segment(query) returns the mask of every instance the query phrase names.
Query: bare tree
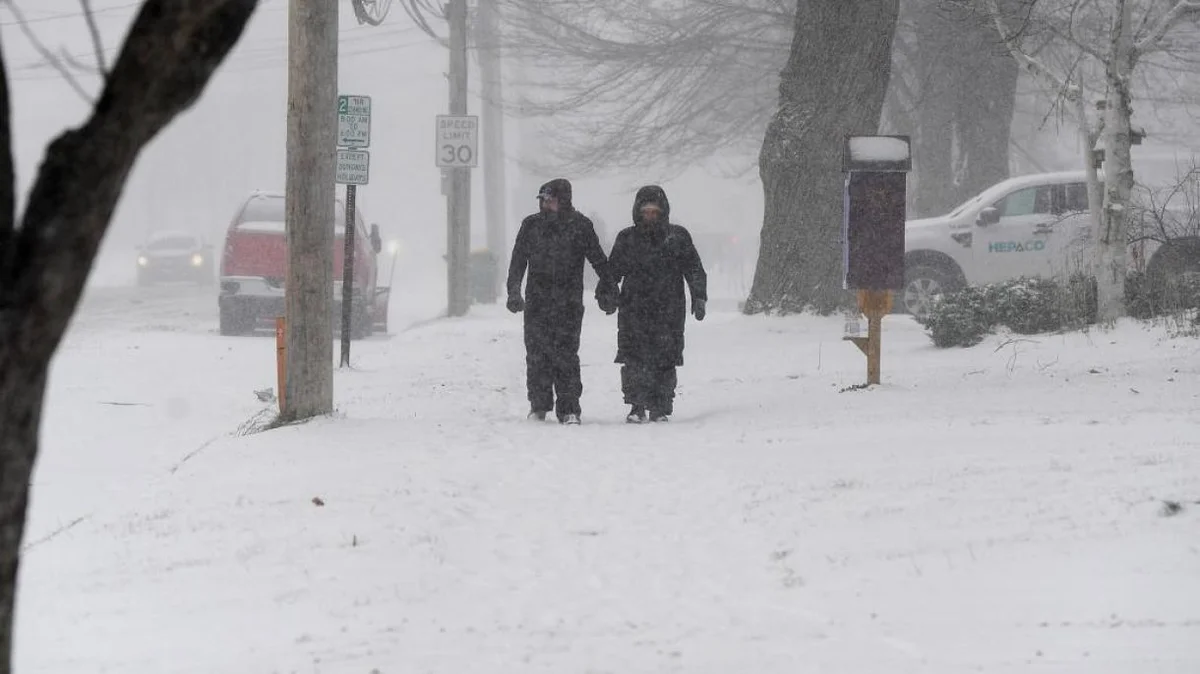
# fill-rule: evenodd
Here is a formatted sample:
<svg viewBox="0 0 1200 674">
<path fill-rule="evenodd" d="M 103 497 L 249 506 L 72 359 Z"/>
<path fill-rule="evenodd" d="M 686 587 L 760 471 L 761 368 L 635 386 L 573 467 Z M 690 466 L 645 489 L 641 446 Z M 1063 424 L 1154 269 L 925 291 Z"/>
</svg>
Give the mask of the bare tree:
<svg viewBox="0 0 1200 674">
<path fill-rule="evenodd" d="M 780 76 L 778 108 L 766 132 L 758 163 L 766 201 L 760 254 L 751 292 L 745 307 L 747 312 L 814 310 L 826 314 L 842 305 L 840 238 L 843 207 L 841 161 L 843 136 L 877 133 L 891 68 L 891 54 L 898 13 L 898 0 L 800 0 L 797 6 L 791 54 Z"/>
<path fill-rule="evenodd" d="M 1019 72 L 994 25 L 969 7 L 955 0 L 910 0 L 901 3 L 901 18 L 897 32 L 893 70 L 884 117 L 890 130 L 913 135 L 914 169 L 910 177 L 910 213 L 925 216 L 941 214 L 975 194 L 1009 176 L 1011 134 Z M 1031 0 L 1003 0 L 1009 6 Z"/>
<path fill-rule="evenodd" d="M 771 117 L 771 102 L 779 71 L 787 59 L 793 24 L 795 0 L 694 0 L 682 6 L 655 0 L 504 0 L 504 50 L 525 64 L 530 77 L 514 83 L 525 94 L 508 106 L 523 116 L 554 116 L 554 124 L 546 129 L 555 153 L 545 163 L 568 164 L 581 173 L 658 164 L 680 172 L 696 161 L 724 152 L 751 157 Z"/>
<path fill-rule="evenodd" d="M 1091 0 L 1047 0 L 1039 4 L 1033 31 L 1016 35 L 1004 23 L 1005 14 L 997 0 L 984 0 L 983 9 L 995 19 L 1013 57 L 1070 108 L 1079 122 L 1089 177 L 1089 204 L 1094 222 L 1097 246 L 1095 261 L 1098 286 L 1098 317 L 1109 323 L 1124 314 L 1128 216 L 1135 184 L 1131 148 L 1136 136 L 1132 124 L 1135 76 L 1140 64 L 1148 64 L 1156 55 L 1176 56 L 1182 52 L 1196 53 L 1194 36 L 1181 45 L 1170 38 L 1200 17 L 1200 0 L 1118 0 L 1102 3 Z M 1093 123 L 1088 107 L 1088 90 L 1101 91 L 1099 118 Z M 1092 150 L 1098 143 L 1104 151 L 1104 183 L 1094 169 Z M 1060 50 L 1057 55 L 1049 51 L 1052 46 Z"/>
<path fill-rule="evenodd" d="M 15 0 L 3 0 L 3 4 L 13 16 L 18 26 L 29 42 L 49 66 L 55 69 L 78 96 L 88 103 L 94 103 L 97 97 L 80 81 L 80 75 L 99 76 L 102 82 L 107 78 L 109 69 L 102 39 L 91 5 L 91 0 L 79 0 L 82 9 L 81 16 L 88 26 L 95 62 L 91 64 L 84 63 L 64 47 L 60 47 L 57 51 L 48 46 L 36 33 Z"/>
<path fill-rule="evenodd" d="M 77 306 L 102 239 L 130 171 L 141 150 L 180 113 L 190 107 L 239 38 L 258 0 L 146 0 L 132 25 L 88 120 L 80 127 L 66 131 L 48 146 L 22 216 L 17 219 L 13 158 L 13 141 L 7 72 L 0 54 L 0 674 L 11 672 L 14 604 L 20 544 L 24 531 L 31 473 L 38 453 L 38 435 L 49 364 Z"/>
</svg>

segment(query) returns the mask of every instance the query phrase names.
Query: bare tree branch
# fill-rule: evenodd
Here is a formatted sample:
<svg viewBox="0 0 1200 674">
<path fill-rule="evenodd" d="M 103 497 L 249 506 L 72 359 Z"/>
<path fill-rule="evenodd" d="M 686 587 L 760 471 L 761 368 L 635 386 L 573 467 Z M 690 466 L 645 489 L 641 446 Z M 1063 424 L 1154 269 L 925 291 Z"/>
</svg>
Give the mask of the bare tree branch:
<svg viewBox="0 0 1200 674">
<path fill-rule="evenodd" d="M 595 172 L 656 162 L 669 172 L 683 170 L 691 163 L 730 150 L 747 158 L 753 155 L 769 120 L 780 68 L 788 55 L 793 9 L 781 0 L 693 0 L 684 7 L 659 1 L 611 0 L 602 3 L 579 0 L 506 0 L 505 50 L 533 67 L 513 107 L 522 116 L 555 116 L 545 133 L 553 139 L 550 161 L 568 163 L 582 172 Z"/>
<path fill-rule="evenodd" d="M 59 56 L 64 64 L 75 71 L 81 72 L 106 78 L 107 74 L 97 66 L 83 62 L 80 58 L 70 53 L 65 47 L 60 49 Z"/>
<path fill-rule="evenodd" d="M 43 43 L 29 24 L 23 12 L 17 5 L 14 0 L 5 0 L 5 4 L 13 15 L 20 29 L 30 43 L 43 59 L 59 73 L 73 90 L 87 103 L 94 103 L 96 99 L 94 95 L 86 90 L 77 79 L 71 69 L 50 49 Z"/>
<path fill-rule="evenodd" d="M 86 281 L 131 169 L 145 146 L 171 121 L 196 102 L 216 70 L 239 39 L 258 0 L 145 0 L 127 35 L 123 47 L 86 122 L 63 133 L 48 146 L 31 189 L 19 228 L 13 232 L 15 216 L 5 207 L 6 222 L 0 229 L 6 238 L 0 262 L 0 674 L 12 673 L 16 584 L 21 558 L 20 544 L 25 531 L 31 477 L 38 454 L 38 438 L 50 364 L 80 300 Z M 11 194 L 10 183 L 0 175 L 0 203 Z M 0 145 L 8 127 L 0 123 Z M 0 107 L 0 116 L 7 112 L 7 105 Z"/>
<path fill-rule="evenodd" d="M 95 53 L 96 67 L 103 78 L 107 79 L 108 73 L 108 69 L 105 58 L 102 38 L 91 5 L 91 0 L 79 0 L 83 10 L 84 18 L 87 24 Z"/>
<path fill-rule="evenodd" d="M 1200 14 L 1200 0 L 1179 0 L 1172 8 L 1161 16 L 1149 33 L 1137 41 L 1134 46 L 1134 59 L 1156 48 L 1170 31 L 1185 20 Z"/>
<path fill-rule="evenodd" d="M 1055 73 L 1041 61 L 1035 58 L 1021 49 L 1018 38 L 1009 31 L 1005 18 L 999 7 L 997 0 L 986 0 L 986 9 L 994 22 L 1003 42 L 1014 58 L 1030 73 L 1044 82 L 1069 101 L 1075 101 L 1081 94 L 1081 90 Z"/>
</svg>

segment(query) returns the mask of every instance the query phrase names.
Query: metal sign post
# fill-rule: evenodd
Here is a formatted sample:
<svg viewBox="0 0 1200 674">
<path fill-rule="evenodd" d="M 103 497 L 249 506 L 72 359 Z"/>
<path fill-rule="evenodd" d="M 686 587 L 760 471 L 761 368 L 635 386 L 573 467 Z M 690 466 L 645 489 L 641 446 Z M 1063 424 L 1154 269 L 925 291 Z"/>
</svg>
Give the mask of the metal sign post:
<svg viewBox="0 0 1200 674">
<path fill-rule="evenodd" d="M 356 246 L 356 210 L 357 186 L 369 184 L 369 153 L 365 149 L 370 145 L 371 117 L 371 98 L 366 96 L 343 95 L 338 97 L 338 128 L 336 174 L 336 183 L 346 185 L 343 264 L 340 367 L 348 367 L 350 362 L 351 339 L 354 329 L 354 261 Z M 368 321 L 365 315 L 361 320 Z"/>
<path fill-rule="evenodd" d="M 867 356 L 867 385 L 878 385 L 881 380 L 881 358 L 882 320 L 892 309 L 894 291 L 903 290 L 906 204 L 906 173 L 911 170 L 910 140 L 908 136 L 850 136 L 845 138 L 843 170 L 846 174 L 843 230 L 844 288 L 857 290 L 857 309 L 868 318 L 868 336 L 849 336 L 844 339 L 853 343 Z"/>
</svg>

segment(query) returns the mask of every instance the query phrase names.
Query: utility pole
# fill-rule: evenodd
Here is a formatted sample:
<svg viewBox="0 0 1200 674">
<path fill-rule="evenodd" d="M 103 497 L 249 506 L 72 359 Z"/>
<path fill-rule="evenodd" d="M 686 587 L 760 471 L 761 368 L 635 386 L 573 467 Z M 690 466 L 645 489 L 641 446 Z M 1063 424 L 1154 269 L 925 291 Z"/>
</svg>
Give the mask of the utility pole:
<svg viewBox="0 0 1200 674">
<path fill-rule="evenodd" d="M 333 412 L 333 342 L 332 335 L 336 117 L 338 38 L 338 3 L 321 0 L 290 0 L 288 49 L 289 65 L 285 200 L 288 259 L 285 293 L 286 344 L 286 386 L 283 419 L 298 420 Z"/>
<path fill-rule="evenodd" d="M 507 256 L 506 221 L 507 217 L 506 192 L 506 167 L 507 155 L 505 151 L 501 48 L 498 0 L 479 0 L 476 44 L 480 67 L 483 103 L 482 134 L 484 163 L 483 168 L 486 219 L 487 247 L 497 266 L 493 282 L 493 290 L 503 288 L 507 269 Z"/>
<path fill-rule="evenodd" d="M 471 168 L 446 168 L 449 174 L 447 256 L 448 266 L 448 315 L 454 317 L 466 315 L 469 306 L 470 208 Z M 467 47 L 467 0 L 449 0 L 447 11 L 450 37 L 449 72 L 449 101 L 450 115 L 467 115 L 468 74 Z"/>
</svg>

